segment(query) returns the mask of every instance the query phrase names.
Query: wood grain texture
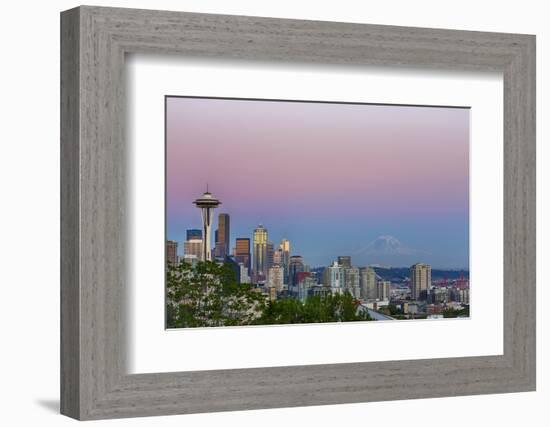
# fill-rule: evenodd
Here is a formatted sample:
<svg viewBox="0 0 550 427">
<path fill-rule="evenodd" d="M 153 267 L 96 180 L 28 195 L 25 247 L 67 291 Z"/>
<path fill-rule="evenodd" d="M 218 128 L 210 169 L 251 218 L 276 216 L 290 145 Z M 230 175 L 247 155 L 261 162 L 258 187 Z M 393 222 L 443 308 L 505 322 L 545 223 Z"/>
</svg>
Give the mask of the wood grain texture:
<svg viewBox="0 0 550 427">
<path fill-rule="evenodd" d="M 535 37 L 528 35 L 508 34 L 187 13 L 91 7 L 82 7 L 62 13 L 61 115 L 62 119 L 61 158 L 62 264 L 61 391 L 62 413 L 78 419 L 92 419 L 238 410 L 535 390 Z M 504 76 L 504 213 L 504 355 L 497 356 L 381 362 L 128 375 L 125 366 L 126 354 L 125 295 L 128 276 L 125 253 L 128 240 L 126 219 L 127 199 L 126 171 L 124 55 L 128 53 L 174 54 L 195 57 L 291 62 L 295 66 L 312 63 L 351 67 L 370 65 L 445 69 L 501 71 Z"/>
</svg>

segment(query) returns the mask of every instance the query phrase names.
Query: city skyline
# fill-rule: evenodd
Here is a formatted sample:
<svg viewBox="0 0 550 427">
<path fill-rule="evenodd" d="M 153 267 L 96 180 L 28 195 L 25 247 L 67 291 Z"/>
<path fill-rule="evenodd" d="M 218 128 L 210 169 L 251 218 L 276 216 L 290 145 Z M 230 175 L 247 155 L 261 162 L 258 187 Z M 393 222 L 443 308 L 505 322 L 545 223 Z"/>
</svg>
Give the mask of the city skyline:
<svg viewBox="0 0 550 427">
<path fill-rule="evenodd" d="M 200 215 L 189 201 L 201 196 L 207 181 L 224 204 L 219 213 L 227 213 L 231 217 L 230 252 L 237 238 L 253 238 L 254 229 L 261 223 L 269 230 L 269 240 L 277 245 L 284 237 L 293 243 L 292 253 L 302 255 L 311 266 L 329 265 L 338 255 L 350 255 L 361 265 L 375 264 L 405 266 L 421 260 L 439 268 L 468 269 L 468 149 L 469 113 L 467 109 L 425 107 L 302 103 L 296 102 L 174 98 L 168 97 L 167 105 L 167 238 L 183 243 L 187 229 L 201 228 Z M 393 244 L 399 240 L 403 242 L 392 254 L 391 245 L 378 252 L 381 235 Z M 210 155 L 206 164 L 192 160 Z M 391 121 L 399 123 L 399 130 L 389 125 Z M 338 128 L 339 138 L 335 139 L 334 126 Z"/>
</svg>

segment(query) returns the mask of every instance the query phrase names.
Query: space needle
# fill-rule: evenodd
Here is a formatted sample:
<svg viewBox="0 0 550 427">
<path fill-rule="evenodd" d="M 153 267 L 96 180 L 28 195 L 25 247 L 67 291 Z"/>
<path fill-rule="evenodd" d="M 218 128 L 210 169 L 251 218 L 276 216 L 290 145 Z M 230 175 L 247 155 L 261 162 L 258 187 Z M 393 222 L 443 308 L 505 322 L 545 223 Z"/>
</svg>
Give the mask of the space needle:
<svg viewBox="0 0 550 427">
<path fill-rule="evenodd" d="M 211 250 L 211 227 L 213 210 L 222 203 L 212 195 L 208 190 L 208 184 L 207 186 L 206 192 L 200 197 L 193 202 L 201 211 L 203 226 L 203 260 L 208 261 L 212 261 Z"/>
</svg>

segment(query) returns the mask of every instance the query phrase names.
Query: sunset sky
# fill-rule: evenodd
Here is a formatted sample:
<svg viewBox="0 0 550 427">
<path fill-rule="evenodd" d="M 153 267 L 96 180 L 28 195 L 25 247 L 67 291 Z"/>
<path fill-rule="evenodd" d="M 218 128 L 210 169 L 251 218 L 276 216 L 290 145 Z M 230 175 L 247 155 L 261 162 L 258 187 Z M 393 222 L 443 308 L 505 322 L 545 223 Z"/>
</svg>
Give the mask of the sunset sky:
<svg viewBox="0 0 550 427">
<path fill-rule="evenodd" d="M 370 105 L 168 97 L 166 122 L 167 192 L 167 238 L 178 241 L 181 253 L 186 229 L 201 228 L 200 213 L 191 202 L 203 193 L 207 182 L 211 192 L 224 203 L 215 213 L 229 213 L 231 220 L 231 248 L 236 237 L 252 237 L 253 230 L 260 222 L 268 229 L 269 239 L 276 244 L 285 237 L 291 241 L 292 255 L 302 255 L 309 266 L 327 265 L 339 255 L 351 255 L 353 263 L 358 266 L 375 263 L 405 266 L 417 261 L 427 262 L 436 268 L 468 268 L 469 196 L 469 109 L 463 108 Z M 399 254 L 373 251 L 369 244 L 380 235 L 396 237 L 405 249 Z"/>
</svg>

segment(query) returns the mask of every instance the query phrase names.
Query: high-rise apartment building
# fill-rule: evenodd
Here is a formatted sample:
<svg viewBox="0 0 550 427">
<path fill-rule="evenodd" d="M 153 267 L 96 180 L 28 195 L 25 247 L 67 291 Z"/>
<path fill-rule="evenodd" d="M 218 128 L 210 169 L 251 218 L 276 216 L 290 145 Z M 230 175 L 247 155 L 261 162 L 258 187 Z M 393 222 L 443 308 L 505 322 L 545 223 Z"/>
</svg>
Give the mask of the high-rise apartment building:
<svg viewBox="0 0 550 427">
<path fill-rule="evenodd" d="M 360 272 L 359 268 L 355 267 L 346 267 L 341 265 L 344 271 L 344 281 L 346 290 L 352 295 L 356 298 L 361 298 L 360 277 Z M 351 257 L 345 257 L 349 259 Z M 340 262 L 337 263 L 340 264 Z"/>
<path fill-rule="evenodd" d="M 278 292 L 283 291 L 283 267 L 276 265 L 270 267 L 268 271 L 267 282 L 267 286 L 276 288 Z"/>
<path fill-rule="evenodd" d="M 411 296 L 413 300 L 425 300 L 427 297 L 427 293 L 431 285 L 431 266 L 426 264 L 421 263 L 417 263 L 410 267 L 410 274 Z"/>
<path fill-rule="evenodd" d="M 350 268 L 352 267 L 351 262 L 351 256 L 338 256 L 337 261 L 338 265 L 339 265 L 346 268 Z"/>
<path fill-rule="evenodd" d="M 365 267 L 360 269 L 360 277 L 361 297 L 366 300 L 377 300 L 378 296 L 376 273 L 373 267 Z"/>
<path fill-rule="evenodd" d="M 267 253 L 268 233 L 267 229 L 260 224 L 254 231 L 253 236 L 253 274 L 256 282 L 262 280 L 266 280 L 268 266 L 267 259 Z"/>
<path fill-rule="evenodd" d="M 202 239 L 192 239 L 184 242 L 184 254 L 187 255 L 193 255 L 197 258 L 196 259 L 200 261 L 204 260 L 203 255 L 204 257 L 203 248 L 203 243 Z"/>
<path fill-rule="evenodd" d="M 385 300 L 389 300 L 390 296 L 390 282 L 388 281 L 378 281 L 377 286 L 377 297 L 378 299 L 383 301 Z"/>
<path fill-rule="evenodd" d="M 176 241 L 168 240 L 167 239 L 166 246 L 166 259 L 167 263 L 174 265 L 176 265 L 178 260 L 177 253 L 177 249 L 178 245 Z"/>
<path fill-rule="evenodd" d="M 332 265 L 326 268 L 324 273 L 325 275 L 326 284 L 328 285 L 333 293 L 344 293 L 345 287 L 344 268 L 339 265 L 336 260 Z"/>
</svg>

